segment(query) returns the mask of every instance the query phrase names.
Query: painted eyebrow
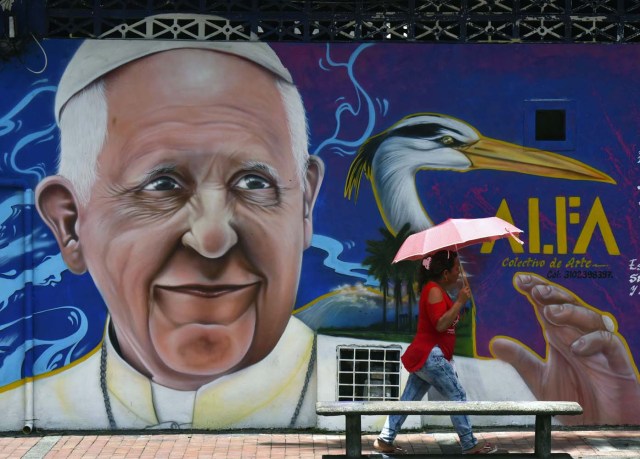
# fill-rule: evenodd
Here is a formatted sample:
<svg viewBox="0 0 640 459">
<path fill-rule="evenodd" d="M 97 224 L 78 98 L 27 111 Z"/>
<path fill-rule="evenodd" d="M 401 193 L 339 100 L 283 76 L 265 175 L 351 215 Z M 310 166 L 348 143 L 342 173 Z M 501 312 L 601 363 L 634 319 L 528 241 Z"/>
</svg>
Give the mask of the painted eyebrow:
<svg viewBox="0 0 640 459">
<path fill-rule="evenodd" d="M 166 174 L 172 174 L 176 173 L 178 168 L 175 164 L 163 164 L 153 167 L 150 171 L 145 172 L 145 179 L 150 179 L 159 175 Z"/>
<path fill-rule="evenodd" d="M 248 172 L 253 171 L 260 172 L 264 173 L 268 175 L 277 182 L 280 182 L 280 177 L 277 170 L 268 164 L 262 162 L 256 161 L 248 161 L 243 163 L 241 169 Z"/>
</svg>

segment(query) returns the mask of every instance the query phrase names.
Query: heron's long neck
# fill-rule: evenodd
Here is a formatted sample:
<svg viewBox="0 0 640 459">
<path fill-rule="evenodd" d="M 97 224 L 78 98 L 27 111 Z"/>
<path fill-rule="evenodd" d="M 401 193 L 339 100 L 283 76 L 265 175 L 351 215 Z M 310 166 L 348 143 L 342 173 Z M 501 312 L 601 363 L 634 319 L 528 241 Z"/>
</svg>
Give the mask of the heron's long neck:
<svg viewBox="0 0 640 459">
<path fill-rule="evenodd" d="M 428 217 L 420 201 L 415 184 L 415 178 L 416 168 L 411 161 L 405 161 L 401 155 L 375 155 L 372 166 L 372 183 L 381 212 L 385 221 L 396 234 L 404 224 L 409 223 L 413 231 L 419 231 L 433 226 L 433 222 Z"/>
</svg>

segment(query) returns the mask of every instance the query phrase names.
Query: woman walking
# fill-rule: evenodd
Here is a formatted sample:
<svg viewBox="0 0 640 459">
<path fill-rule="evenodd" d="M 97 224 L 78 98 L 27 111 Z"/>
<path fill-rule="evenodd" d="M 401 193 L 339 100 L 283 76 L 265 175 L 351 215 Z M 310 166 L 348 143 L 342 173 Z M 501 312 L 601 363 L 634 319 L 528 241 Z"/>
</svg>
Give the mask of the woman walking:
<svg viewBox="0 0 640 459">
<path fill-rule="evenodd" d="M 460 311 L 470 297 L 470 288 L 464 285 L 454 302 L 446 291 L 457 284 L 460 273 L 460 268 L 457 252 L 443 250 L 423 259 L 420 274 L 422 288 L 419 304 L 419 311 L 417 332 L 413 340 L 401 358 L 403 365 L 410 374 L 401 398 L 402 401 L 421 400 L 432 386 L 450 401 L 466 401 L 466 393 L 460 382 L 451 362 L 456 339 L 455 330 L 460 317 Z M 469 417 L 465 415 L 451 415 L 451 420 L 459 438 L 463 454 L 493 454 L 498 448 L 488 443 L 479 443 L 473 433 Z M 378 437 L 374 442 L 374 449 L 383 453 L 403 454 L 404 450 L 393 443 L 407 415 L 404 415 L 390 415 Z"/>
</svg>

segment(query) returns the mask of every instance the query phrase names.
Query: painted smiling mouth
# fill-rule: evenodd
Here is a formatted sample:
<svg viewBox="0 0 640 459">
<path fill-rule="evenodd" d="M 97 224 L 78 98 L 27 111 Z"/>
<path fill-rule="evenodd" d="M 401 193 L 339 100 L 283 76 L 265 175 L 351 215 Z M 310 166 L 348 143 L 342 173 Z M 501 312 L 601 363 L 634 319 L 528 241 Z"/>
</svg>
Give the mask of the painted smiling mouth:
<svg viewBox="0 0 640 459">
<path fill-rule="evenodd" d="M 215 298 L 241 291 L 255 286 L 258 283 L 250 283 L 252 284 L 234 285 L 219 285 L 213 286 L 197 284 L 193 284 L 174 286 L 158 286 L 158 288 L 169 291 L 179 293 L 206 298 Z"/>
</svg>

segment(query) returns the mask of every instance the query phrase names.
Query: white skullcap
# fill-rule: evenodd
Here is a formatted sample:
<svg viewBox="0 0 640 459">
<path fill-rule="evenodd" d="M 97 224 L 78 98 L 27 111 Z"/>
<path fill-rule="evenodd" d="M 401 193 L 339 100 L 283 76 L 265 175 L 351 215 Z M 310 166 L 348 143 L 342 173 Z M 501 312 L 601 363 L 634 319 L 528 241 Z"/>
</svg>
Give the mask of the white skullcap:
<svg viewBox="0 0 640 459">
<path fill-rule="evenodd" d="M 156 53 L 176 49 L 203 49 L 231 54 L 244 58 L 257 64 L 288 82 L 293 83 L 292 77 L 271 47 L 265 43 L 259 42 L 245 42 L 178 40 L 127 40 L 100 39 L 96 40 L 85 40 L 76 52 L 67 66 L 61 78 L 56 95 L 55 104 L 55 119 L 59 122 L 61 112 L 65 104 L 77 93 L 93 82 L 111 71 L 140 58 Z"/>
</svg>

